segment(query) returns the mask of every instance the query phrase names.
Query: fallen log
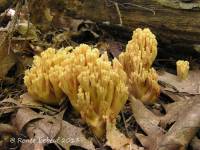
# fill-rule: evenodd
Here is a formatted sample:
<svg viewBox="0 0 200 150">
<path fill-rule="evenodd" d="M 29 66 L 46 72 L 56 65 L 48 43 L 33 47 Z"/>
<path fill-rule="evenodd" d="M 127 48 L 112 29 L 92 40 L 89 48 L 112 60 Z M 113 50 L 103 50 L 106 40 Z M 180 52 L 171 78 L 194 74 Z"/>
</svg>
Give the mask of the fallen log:
<svg viewBox="0 0 200 150">
<path fill-rule="evenodd" d="M 159 42 L 160 46 L 165 48 L 166 53 L 170 55 L 174 54 L 186 54 L 184 53 L 195 55 L 200 51 L 200 0 L 147 0 L 116 0 L 118 1 L 110 0 L 94 0 L 90 1 L 78 0 L 60 0 L 56 1 L 50 0 L 47 2 L 50 9 L 50 14 L 55 14 L 54 11 L 60 11 L 63 17 L 70 16 L 74 18 L 88 19 L 100 23 L 104 29 L 113 32 L 118 36 L 122 35 L 130 38 L 132 30 L 138 27 L 149 27 L 157 35 Z M 120 31 L 116 31 L 116 26 L 114 25 L 118 25 L 117 29 L 121 27 L 125 27 L 130 32 L 123 33 Z M 40 5 L 42 3 L 34 2 Z M 53 20 L 58 17 L 54 16 Z M 34 12 L 34 8 L 30 11 Z M 35 18 L 34 13 L 31 14 Z M 36 5 L 33 3 L 35 8 Z M 44 7 L 41 8 L 44 10 Z"/>
</svg>

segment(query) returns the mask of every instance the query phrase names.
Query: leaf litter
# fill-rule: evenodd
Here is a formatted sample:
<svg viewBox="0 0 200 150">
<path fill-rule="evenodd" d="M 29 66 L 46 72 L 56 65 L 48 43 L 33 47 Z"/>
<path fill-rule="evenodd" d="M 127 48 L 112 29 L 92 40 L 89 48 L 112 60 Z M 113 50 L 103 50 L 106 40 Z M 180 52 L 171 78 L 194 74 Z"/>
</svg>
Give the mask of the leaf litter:
<svg viewBox="0 0 200 150">
<path fill-rule="evenodd" d="M 78 127 L 74 124 L 72 124 L 65 120 L 64 114 L 68 107 L 65 109 L 46 107 L 34 100 L 31 96 L 24 92 L 23 82 L 15 82 L 21 80 L 16 77 L 17 71 L 23 76 L 24 69 L 28 68 L 32 61 L 32 57 L 50 46 L 57 47 L 71 45 L 77 45 L 89 35 L 96 41 L 87 40 L 87 42 L 96 43 L 96 45 L 102 52 L 107 51 L 112 58 L 118 56 L 124 48 L 124 43 L 117 41 L 113 38 L 107 38 L 105 31 L 99 32 L 100 30 L 94 22 L 74 19 L 69 17 L 65 19 L 57 17 L 59 21 L 55 21 L 57 25 L 65 30 L 50 31 L 47 33 L 42 33 L 38 27 L 32 24 L 28 27 L 28 21 L 23 21 L 24 18 L 20 21 L 16 29 L 17 36 L 12 39 L 11 51 L 8 51 L 9 43 L 10 39 L 6 38 L 0 43 L 0 82 L 5 85 L 0 89 L 2 96 L 0 96 L 1 100 L 0 105 L 0 119 L 3 123 L 0 123 L 0 149 L 7 147 L 13 148 L 42 150 L 53 143 L 56 149 L 71 149 L 70 146 L 77 146 L 86 149 L 93 150 L 98 147 L 95 141 L 99 141 L 105 150 L 107 147 L 118 150 L 142 150 L 146 149 L 151 150 L 181 150 L 188 149 L 189 146 L 196 150 L 200 147 L 199 133 L 200 123 L 200 74 L 199 70 L 190 70 L 188 79 L 181 81 L 178 80 L 177 76 L 168 72 L 163 72 L 159 74 L 159 80 L 162 87 L 162 93 L 169 101 L 164 101 L 162 95 L 158 102 L 152 106 L 146 106 L 138 100 L 130 96 L 128 105 L 132 108 L 130 116 L 127 116 L 123 119 L 119 117 L 118 127 L 126 129 L 121 129 L 117 128 L 111 124 L 107 124 L 107 132 L 106 136 L 102 141 L 97 139 L 91 135 L 89 136 L 82 132 L 86 127 L 86 132 L 89 132 L 86 126 L 82 126 Z M 19 138 L 23 140 L 44 140 L 49 139 L 49 141 L 32 143 L 24 143 L 16 142 Z M 7 36 L 7 29 L 0 30 L 2 39 Z M 19 64 L 23 64 L 23 69 L 19 69 L 19 67 L 12 72 L 12 68 Z M 129 132 L 130 127 L 134 134 L 127 134 L 119 131 L 124 131 Z M 155 107 L 159 107 L 157 113 L 153 112 Z M 10 140 L 14 137 L 16 141 L 12 144 Z M 19 84 L 19 87 L 10 87 L 14 84 Z M 164 109 L 164 113 L 159 111 Z M 127 125 L 126 122 L 132 122 Z M 69 26 L 65 26 L 67 22 Z M 28 41 L 25 46 L 23 44 Z M 11 72 L 12 76 L 8 76 Z M 14 88 L 17 92 L 13 91 Z M 59 13 L 53 15 L 59 15 Z"/>
</svg>

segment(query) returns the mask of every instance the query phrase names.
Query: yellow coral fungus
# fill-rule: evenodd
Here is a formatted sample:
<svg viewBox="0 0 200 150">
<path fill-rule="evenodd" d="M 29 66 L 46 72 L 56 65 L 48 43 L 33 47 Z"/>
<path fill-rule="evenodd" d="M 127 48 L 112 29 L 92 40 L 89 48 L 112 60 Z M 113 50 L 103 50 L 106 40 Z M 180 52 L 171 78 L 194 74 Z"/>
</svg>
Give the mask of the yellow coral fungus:
<svg viewBox="0 0 200 150">
<path fill-rule="evenodd" d="M 133 33 L 132 40 L 129 41 L 126 47 L 126 51 L 129 53 L 134 53 L 132 54 L 136 56 L 136 55 L 141 57 L 143 64 L 143 66 L 148 68 L 149 67 L 151 66 L 157 55 L 157 41 L 155 35 L 147 28 L 143 29 L 137 28 Z"/>
<path fill-rule="evenodd" d="M 189 62 L 187 61 L 182 60 L 178 60 L 176 63 L 177 69 L 177 75 L 179 78 L 179 79 L 183 80 L 187 78 L 189 70 Z"/>
<path fill-rule="evenodd" d="M 62 97 L 63 97 L 63 93 L 59 87 L 58 88 L 59 83 L 58 78 L 58 71 L 53 67 L 59 66 L 60 64 L 65 58 L 69 48 L 56 52 L 56 50 L 49 47 L 46 51 L 42 52 L 40 56 L 35 56 L 34 59 L 33 63 L 32 68 L 26 71 L 25 73 L 24 82 L 27 87 L 28 91 L 35 99 L 48 104 L 58 104 Z"/>
<path fill-rule="evenodd" d="M 123 53 L 119 54 L 119 59 L 123 67 L 123 68 L 127 74 L 128 78 L 129 91 L 135 96 L 135 98 L 139 99 L 145 103 L 146 104 L 150 104 L 154 102 L 157 98 L 158 97 L 160 92 L 160 88 L 157 82 L 158 78 L 156 72 L 151 66 L 156 57 L 157 53 L 157 42 L 155 36 L 149 29 L 145 29 L 143 30 L 139 28 L 134 31 L 133 34 L 132 40 L 129 41 L 126 47 L 126 51 Z"/>
<path fill-rule="evenodd" d="M 100 57 L 99 51 L 97 49 L 93 49 L 85 44 L 81 44 L 80 46 L 75 48 L 73 52 L 69 54 L 67 59 L 63 62 L 60 68 L 60 86 L 65 93 L 69 96 L 70 101 L 75 108 L 79 111 L 82 117 L 91 127 L 96 135 L 99 137 L 103 135 L 105 131 L 105 126 L 106 122 L 105 118 L 108 118 L 113 121 L 116 117 L 122 108 L 126 101 L 128 97 L 128 89 L 125 84 L 126 82 L 126 74 L 123 70 L 121 65 L 115 58 L 112 65 L 109 61 L 106 53 Z"/>
</svg>

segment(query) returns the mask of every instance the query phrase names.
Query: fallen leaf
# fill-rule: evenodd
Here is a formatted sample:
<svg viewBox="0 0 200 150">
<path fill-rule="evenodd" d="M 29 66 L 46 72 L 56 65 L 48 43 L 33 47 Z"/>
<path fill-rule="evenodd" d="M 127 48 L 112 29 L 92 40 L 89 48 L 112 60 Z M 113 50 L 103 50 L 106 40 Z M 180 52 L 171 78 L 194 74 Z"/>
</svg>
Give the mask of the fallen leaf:
<svg viewBox="0 0 200 150">
<path fill-rule="evenodd" d="M 6 76 L 8 72 L 11 68 L 16 62 L 15 56 L 13 52 L 10 50 L 8 53 L 9 44 L 8 44 L 9 42 L 7 37 L 7 33 L 3 32 L 1 32 L 0 39 L 1 39 L 0 46 L 0 65 L 1 63 L 0 68 L 0 79 L 2 79 Z"/>
<path fill-rule="evenodd" d="M 35 144 L 41 144 L 45 145 L 47 144 L 54 143 L 54 140 L 57 136 L 61 129 L 61 123 L 63 121 L 59 121 L 53 118 L 54 117 L 44 116 L 44 118 L 40 120 L 35 121 L 28 124 L 26 131 L 28 136 L 30 139 L 34 139 L 36 140 Z"/>
<path fill-rule="evenodd" d="M 165 90 L 165 88 L 161 86 L 161 93 L 165 94 L 166 95 L 172 99 L 172 100 L 176 102 L 180 101 L 184 101 L 186 98 L 185 94 L 176 92 L 172 92 L 172 91 Z"/>
<path fill-rule="evenodd" d="M 193 104 L 193 101 L 191 100 L 185 100 L 187 99 L 180 101 L 172 103 L 165 105 L 163 105 L 166 112 L 166 115 L 161 117 L 160 116 L 161 121 L 160 125 L 164 127 L 168 124 L 170 124 L 176 121 L 179 116 L 189 107 Z"/>
<path fill-rule="evenodd" d="M 17 32 L 23 36 L 21 37 L 25 37 L 34 41 L 37 41 L 38 39 L 37 32 L 38 32 L 35 26 L 31 23 L 25 20 L 20 20 L 16 27 L 16 31 L 19 31 Z"/>
<path fill-rule="evenodd" d="M 167 72 L 165 72 L 159 75 L 159 81 L 166 83 L 166 90 L 168 90 L 174 92 L 182 92 L 190 94 L 200 94 L 200 70 L 191 70 L 193 71 L 189 71 L 189 73 L 188 78 L 182 81 L 181 82 L 177 76 Z M 167 86 L 168 85 L 170 86 Z"/>
<path fill-rule="evenodd" d="M 179 150 L 186 149 L 186 148 L 188 144 L 196 134 L 200 127 L 200 105 L 199 96 L 196 96 L 194 99 L 193 104 L 185 110 L 173 125 L 169 130 L 160 140 L 160 142 L 158 142 L 158 144 L 157 148 L 163 150 Z"/>
<path fill-rule="evenodd" d="M 62 147 L 67 149 L 69 146 L 70 145 L 79 146 L 89 150 L 94 150 L 95 148 L 91 141 L 85 138 L 85 137 L 82 132 L 82 129 L 78 127 L 74 126 L 69 123 L 65 121 L 62 121 L 62 128 L 59 134 L 58 135 L 56 140 L 58 144 L 60 144 Z"/>
<path fill-rule="evenodd" d="M 41 103 L 37 101 L 32 97 L 28 94 L 30 93 L 25 93 L 21 95 L 20 98 L 20 102 L 22 105 L 26 105 L 32 107 L 30 106 L 35 107 L 40 107 L 43 105 Z"/>
<path fill-rule="evenodd" d="M 158 117 L 155 115 L 149 110 L 148 110 L 142 102 L 136 99 L 135 99 L 132 95 L 130 99 L 131 103 L 131 104 L 133 115 L 136 121 L 147 135 L 162 135 L 164 130 L 159 127 L 158 126 L 160 121 L 159 117 Z"/>
<path fill-rule="evenodd" d="M 96 45 L 98 49 L 99 49 L 101 53 L 104 53 L 106 51 L 112 55 L 114 57 L 118 57 L 121 52 L 123 51 L 123 47 L 121 43 L 119 42 L 118 42 L 111 40 L 107 40 L 97 43 L 97 45 Z"/>
<path fill-rule="evenodd" d="M 156 145 L 156 139 L 154 136 L 153 138 L 150 136 L 146 136 L 142 134 L 138 133 L 135 134 L 135 135 L 142 145 L 146 148 L 148 148 L 148 150 L 153 149 Z"/>
<path fill-rule="evenodd" d="M 67 149 L 72 145 L 79 146 L 90 150 L 94 150 L 95 149 L 93 144 L 92 143 L 92 142 L 85 138 L 82 132 L 82 129 L 72 125 L 69 123 L 65 121 L 56 119 L 56 118 L 50 116 L 44 115 L 39 114 L 35 112 L 28 108 L 23 108 L 19 109 L 13 122 L 14 122 L 18 130 L 20 131 L 25 128 L 27 133 L 28 137 L 33 140 L 36 140 L 34 144 L 42 144 L 43 146 L 50 143 L 60 144 L 63 148 Z"/>
<path fill-rule="evenodd" d="M 0 126 L 0 134 L 6 133 L 11 134 L 16 133 L 16 128 L 15 128 L 12 126 L 8 124 L 5 124 L 1 123 Z"/>
<path fill-rule="evenodd" d="M 196 137 L 195 136 L 191 142 L 191 144 L 192 150 L 200 150 L 200 139 Z"/>
<path fill-rule="evenodd" d="M 108 121 L 107 120 L 106 133 L 106 138 L 107 140 L 106 145 L 111 147 L 114 150 L 129 150 L 132 144 L 132 140 L 128 138 L 123 134 L 119 132 L 119 131 L 115 126 L 115 125 L 111 123 Z"/>
<path fill-rule="evenodd" d="M 0 103 L 0 115 L 7 114 L 13 112 L 17 109 L 21 107 L 21 106 L 19 102 L 12 98 L 7 98 L 9 99 L 3 99 Z"/>
<path fill-rule="evenodd" d="M 28 108 L 22 108 L 18 110 L 16 114 L 16 117 L 13 119 L 13 123 L 18 130 L 19 131 L 20 131 L 30 122 L 37 119 L 40 119 L 45 118 L 43 116 L 35 112 Z"/>
<path fill-rule="evenodd" d="M 123 51 L 123 47 L 121 43 L 120 42 L 112 41 L 109 40 L 108 43 L 109 43 L 109 47 L 108 51 L 114 56 L 112 57 L 118 57 L 121 52 Z"/>
<path fill-rule="evenodd" d="M 44 150 L 44 146 L 41 144 L 27 143 L 22 143 L 22 146 L 21 144 L 20 150 L 28 150 L 26 149 L 31 150 Z"/>
<path fill-rule="evenodd" d="M 8 103 L 13 104 L 19 106 L 20 106 L 20 103 L 14 99 L 12 98 L 8 98 L 3 100 L 0 102 L 0 105 L 4 103 Z"/>
</svg>

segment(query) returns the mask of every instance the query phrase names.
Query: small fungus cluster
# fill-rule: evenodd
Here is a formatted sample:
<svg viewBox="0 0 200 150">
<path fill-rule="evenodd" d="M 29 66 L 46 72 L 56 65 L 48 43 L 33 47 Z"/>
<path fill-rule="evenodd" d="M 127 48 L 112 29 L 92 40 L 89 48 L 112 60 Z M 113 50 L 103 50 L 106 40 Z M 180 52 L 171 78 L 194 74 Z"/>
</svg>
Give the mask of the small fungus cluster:
<svg viewBox="0 0 200 150">
<path fill-rule="evenodd" d="M 187 61 L 182 60 L 178 60 L 176 63 L 177 69 L 177 75 L 181 81 L 182 80 L 183 80 L 187 78 L 188 77 L 189 67 L 189 62 Z"/>
<path fill-rule="evenodd" d="M 137 28 L 133 33 L 132 40 L 130 40 L 126 46 L 126 51 L 120 54 L 119 57 L 120 62 L 123 66 L 124 69 L 127 74 L 128 78 L 128 84 L 130 93 L 136 98 L 142 101 L 147 104 L 150 104 L 154 102 L 158 97 L 160 92 L 160 88 L 157 81 L 158 81 L 158 76 L 155 70 L 151 66 L 157 55 L 157 41 L 155 35 L 148 29 L 147 28 L 142 30 L 143 29 Z"/>
<path fill-rule="evenodd" d="M 57 52 L 55 49 L 49 48 L 47 50 L 42 52 L 40 56 L 34 56 L 33 64 L 31 68 L 31 69 L 25 71 L 25 73 L 24 82 L 28 90 L 29 94 L 33 96 L 35 99 L 48 104 L 58 104 L 64 95 L 64 94 L 58 85 L 58 80 L 56 72 L 53 68 L 60 65 L 61 63 L 65 58 L 69 48 L 63 49 L 62 51 L 60 50 Z"/>
</svg>

